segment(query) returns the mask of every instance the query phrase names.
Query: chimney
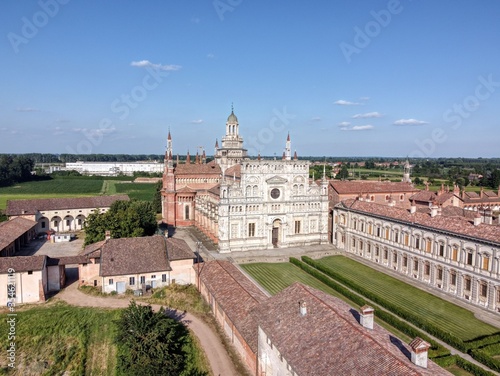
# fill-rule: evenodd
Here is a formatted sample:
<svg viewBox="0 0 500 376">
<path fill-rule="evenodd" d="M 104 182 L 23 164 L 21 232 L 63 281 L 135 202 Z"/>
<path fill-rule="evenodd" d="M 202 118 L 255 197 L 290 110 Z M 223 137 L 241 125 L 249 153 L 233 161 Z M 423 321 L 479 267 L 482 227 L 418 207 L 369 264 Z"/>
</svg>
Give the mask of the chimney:
<svg viewBox="0 0 500 376">
<path fill-rule="evenodd" d="M 371 307 L 367 305 L 365 305 L 361 307 L 360 316 L 360 324 L 365 328 L 369 329 L 373 329 L 374 317 L 374 308 Z"/>
<path fill-rule="evenodd" d="M 480 225 L 482 221 L 481 216 L 479 213 L 476 213 L 474 217 L 474 223 L 473 221 L 474 226 L 476 226 Z"/>
<path fill-rule="evenodd" d="M 417 337 L 411 341 L 409 345 L 411 349 L 411 361 L 416 365 L 423 368 L 427 368 L 428 352 L 429 347 L 430 349 L 430 344 L 425 341 L 419 337 Z"/>
<path fill-rule="evenodd" d="M 416 213 L 417 208 L 416 207 L 415 202 L 413 199 L 411 202 L 410 213 L 412 214 Z"/>
<path fill-rule="evenodd" d="M 433 218 L 438 215 L 438 210 L 439 208 L 436 202 L 434 201 L 431 206 L 430 209 L 430 214 L 432 218 Z"/>
<path fill-rule="evenodd" d="M 111 234 L 109 230 L 106 230 L 105 233 L 105 240 L 109 240 L 111 238 Z"/>
<path fill-rule="evenodd" d="M 486 224 L 490 224 L 490 226 L 493 222 L 492 215 L 492 210 L 490 208 L 486 208 L 485 210 L 484 208 L 484 223 Z"/>
<path fill-rule="evenodd" d="M 305 301 L 301 301 L 300 303 L 299 301 L 299 308 L 300 314 L 301 316 L 305 316 L 307 313 L 307 308 L 306 303 Z"/>
</svg>

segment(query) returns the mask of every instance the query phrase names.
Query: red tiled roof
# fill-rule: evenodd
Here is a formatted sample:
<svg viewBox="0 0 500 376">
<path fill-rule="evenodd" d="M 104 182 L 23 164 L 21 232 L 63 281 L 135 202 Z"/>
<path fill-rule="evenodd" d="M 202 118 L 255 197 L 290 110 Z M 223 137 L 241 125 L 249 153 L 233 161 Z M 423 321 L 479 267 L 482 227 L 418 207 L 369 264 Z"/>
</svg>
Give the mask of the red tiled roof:
<svg viewBox="0 0 500 376">
<path fill-rule="evenodd" d="M 381 182 L 357 180 L 355 181 L 348 181 L 330 180 L 330 184 L 334 190 L 341 194 L 355 194 L 378 193 L 388 193 L 411 192 L 417 192 L 418 190 L 412 184 L 403 182 Z"/>
<path fill-rule="evenodd" d="M 450 217 L 439 215 L 432 217 L 427 213 L 417 212 L 411 215 L 408 210 L 396 207 L 392 207 L 369 202 L 349 199 L 338 204 L 339 206 L 366 213 L 406 222 L 410 225 L 419 225 L 434 229 L 450 232 L 462 236 L 466 236 L 491 242 L 496 244 L 500 244 L 500 226 L 486 224 L 482 223 L 476 226 L 465 217 Z"/>
<path fill-rule="evenodd" d="M 101 268 L 100 275 L 104 277 L 111 276 L 166 271 L 171 270 L 166 253 L 166 237 L 157 235 L 150 237 L 124 238 L 118 239 L 110 239 L 105 242 L 101 249 Z"/>
<path fill-rule="evenodd" d="M 34 215 L 38 211 L 89 208 L 106 208 L 116 201 L 121 200 L 129 201 L 129 197 L 126 195 L 113 195 L 111 196 L 99 196 L 89 197 L 67 198 L 32 199 L 30 200 L 8 200 L 7 205 L 6 213 L 8 216 L 23 215 L 27 214 Z"/>
<path fill-rule="evenodd" d="M 195 259 L 195 254 L 191 250 L 187 243 L 183 239 L 175 238 L 166 238 L 167 245 L 167 249 L 168 259 L 171 261 L 189 259 Z"/>
<path fill-rule="evenodd" d="M 266 300 L 266 295 L 256 286 L 235 266 L 227 261 L 210 261 L 202 264 L 200 274 L 200 278 L 210 293 L 212 294 L 227 316 L 238 330 L 255 354 L 257 351 L 258 333 L 257 328 L 257 324 L 253 315 L 249 315 L 249 312 L 259 304 Z"/>
<path fill-rule="evenodd" d="M 20 237 L 25 233 L 36 226 L 37 222 L 20 217 L 0 223 L 0 250 L 2 250 L 10 244 Z"/>
<path fill-rule="evenodd" d="M 330 295 L 299 283 L 295 283 L 258 306 L 252 313 L 259 325 L 270 339 L 272 343 L 292 367 L 295 373 L 304 376 L 329 375 L 406 375 L 422 375 L 429 376 L 452 375 L 429 360 L 427 369 L 414 365 L 408 357 L 410 353 L 410 348 L 386 330 L 375 323 L 372 330 L 364 328 L 357 321 L 358 313 L 343 301 Z M 306 302 L 307 312 L 303 317 L 299 312 L 299 302 Z"/>
<path fill-rule="evenodd" d="M 225 173 L 224 173 L 226 177 L 233 177 L 233 176 L 240 180 L 241 176 L 241 165 L 239 164 L 235 164 L 237 165 L 232 166 L 225 170 Z"/>
<path fill-rule="evenodd" d="M 178 164 L 175 169 L 175 175 L 191 175 L 195 174 L 197 175 L 210 174 L 221 175 L 221 170 L 219 166 L 214 160 L 210 162 L 205 164 L 197 164 L 193 163 L 187 164 Z"/>
<path fill-rule="evenodd" d="M 0 273 L 4 274 L 9 272 L 9 269 L 13 269 L 15 272 L 19 272 L 36 271 L 42 270 L 45 264 L 47 256 L 45 255 L 37 255 L 33 256 L 26 256 L 4 257 L 0 257 Z"/>
</svg>

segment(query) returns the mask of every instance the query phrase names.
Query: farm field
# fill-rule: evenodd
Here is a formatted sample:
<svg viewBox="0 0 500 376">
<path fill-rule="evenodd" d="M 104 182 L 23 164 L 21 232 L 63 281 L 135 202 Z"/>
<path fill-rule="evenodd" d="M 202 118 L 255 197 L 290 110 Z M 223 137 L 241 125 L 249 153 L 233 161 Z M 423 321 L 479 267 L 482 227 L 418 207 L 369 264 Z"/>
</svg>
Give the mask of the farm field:
<svg viewBox="0 0 500 376">
<path fill-rule="evenodd" d="M 122 177 L 119 179 L 113 179 L 98 177 L 62 177 L 49 180 L 34 181 L 18 184 L 14 186 L 0 188 L 0 210 L 5 210 L 7 204 L 7 200 L 52 198 L 69 197 L 95 196 L 99 195 L 128 194 L 131 199 L 151 201 L 153 198 L 155 190 L 155 184 L 140 183 L 132 183 L 129 177 Z"/>
<path fill-rule="evenodd" d="M 355 283 L 368 291 L 381 297 L 403 310 L 415 312 L 424 317 L 435 325 L 440 327 L 464 341 L 471 340 L 480 336 L 485 336 L 495 333 L 500 330 L 475 318 L 472 312 L 448 302 L 399 280 L 377 271 L 344 256 L 331 256 L 316 261 Z"/>
<path fill-rule="evenodd" d="M 284 263 L 260 263 L 244 264 L 238 265 L 249 274 L 266 290 L 271 294 L 274 295 L 295 282 L 300 282 L 304 284 L 318 289 L 334 296 L 341 298 L 343 298 L 341 295 L 315 278 L 305 272 L 291 263 L 286 262 Z"/>
</svg>

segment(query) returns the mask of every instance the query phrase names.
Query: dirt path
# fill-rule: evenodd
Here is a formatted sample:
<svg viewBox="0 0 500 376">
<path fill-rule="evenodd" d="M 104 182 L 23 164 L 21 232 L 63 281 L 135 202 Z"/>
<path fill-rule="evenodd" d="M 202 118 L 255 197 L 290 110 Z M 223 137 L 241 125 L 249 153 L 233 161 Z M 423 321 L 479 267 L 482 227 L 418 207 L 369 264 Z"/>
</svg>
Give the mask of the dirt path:
<svg viewBox="0 0 500 376">
<path fill-rule="evenodd" d="M 181 319 L 193 332 L 197 337 L 209 361 L 214 376 L 233 376 L 237 374 L 231 360 L 217 334 L 201 320 L 195 316 L 187 312 L 184 314 L 181 312 L 171 311 L 171 316 L 177 319 Z M 103 297 L 96 297 L 85 294 L 78 290 L 77 283 L 73 283 L 67 287 L 54 297 L 64 301 L 71 305 L 88 307 L 109 308 L 126 308 L 129 304 L 129 299 L 125 298 Z M 159 310 L 161 305 L 152 305 L 154 310 Z M 141 304 L 141 302 L 136 303 Z"/>
</svg>

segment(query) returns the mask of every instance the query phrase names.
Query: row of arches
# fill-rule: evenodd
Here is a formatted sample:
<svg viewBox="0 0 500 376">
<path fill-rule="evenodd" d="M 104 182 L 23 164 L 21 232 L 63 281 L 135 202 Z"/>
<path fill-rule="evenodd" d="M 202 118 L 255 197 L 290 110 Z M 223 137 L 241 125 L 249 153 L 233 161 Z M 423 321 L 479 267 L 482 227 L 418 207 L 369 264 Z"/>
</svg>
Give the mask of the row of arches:
<svg viewBox="0 0 500 376">
<path fill-rule="evenodd" d="M 78 231 L 83 229 L 84 223 L 86 218 L 82 213 L 76 216 L 68 215 L 63 217 L 59 216 L 54 216 L 49 218 L 45 217 L 41 217 L 38 221 L 38 232 L 45 232 L 50 231 L 63 232 Z"/>
</svg>

